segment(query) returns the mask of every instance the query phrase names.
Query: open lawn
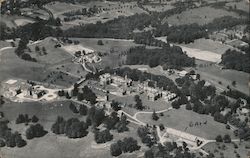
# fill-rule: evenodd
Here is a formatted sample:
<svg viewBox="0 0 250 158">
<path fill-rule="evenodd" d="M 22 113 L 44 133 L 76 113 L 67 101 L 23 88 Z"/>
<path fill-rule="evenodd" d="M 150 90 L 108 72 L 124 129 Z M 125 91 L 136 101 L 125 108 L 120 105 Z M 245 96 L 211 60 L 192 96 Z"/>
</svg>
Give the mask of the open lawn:
<svg viewBox="0 0 250 158">
<path fill-rule="evenodd" d="M 198 49 L 203 51 L 207 51 L 212 52 L 218 54 L 224 54 L 226 50 L 231 49 L 236 49 L 234 48 L 233 47 L 229 45 L 223 44 L 221 42 L 210 40 L 212 39 L 208 39 L 200 38 L 202 39 L 198 39 L 194 41 L 194 43 L 185 44 L 181 44 L 181 45 L 189 48 Z M 207 54 L 206 54 L 203 56 L 207 56 Z"/>
<path fill-rule="evenodd" d="M 144 5 L 143 7 L 150 11 L 157 12 L 163 12 L 171 9 L 175 7 L 169 4 L 163 4 L 165 5 L 161 4 L 154 4 L 156 5 L 152 4 L 150 5 Z"/>
<path fill-rule="evenodd" d="M 49 4 L 45 7 L 48 9 L 53 13 L 55 17 L 59 17 L 62 21 L 63 26 L 61 28 L 66 29 L 76 25 L 84 24 L 95 23 L 99 21 L 104 22 L 111 20 L 120 16 L 130 16 L 136 14 L 146 13 L 144 10 L 137 6 L 138 5 L 134 2 L 126 3 L 105 1 L 93 2 L 89 1 L 91 2 L 85 3 L 74 4 L 57 2 L 52 4 L 52 3 Z M 74 11 L 84 8 L 92 8 L 95 7 L 100 9 L 100 12 L 99 12 L 92 16 L 77 15 L 78 19 L 71 21 L 64 22 L 64 18 L 67 17 L 62 14 L 64 13 Z"/>
<path fill-rule="evenodd" d="M 91 23 L 95 23 L 98 21 L 105 22 L 111 20 L 120 16 L 130 16 L 136 14 L 145 13 L 144 9 L 139 8 L 135 2 L 126 3 L 118 2 L 101 1 L 95 2 L 90 2 L 92 1 L 85 3 L 75 3 L 77 4 L 59 2 L 55 2 L 47 4 L 45 7 L 52 12 L 55 17 L 59 17 L 62 21 L 63 27 L 62 25 L 63 30 L 71 27 L 75 25 L 86 24 Z M 63 14 L 68 12 L 80 10 L 84 8 L 92 8 L 94 7 L 99 8 L 100 10 L 101 11 L 93 16 L 89 16 L 77 15 L 78 19 L 72 21 L 64 22 L 64 20 L 65 16 Z"/>
<path fill-rule="evenodd" d="M 203 79 L 210 82 L 210 83 L 223 90 L 224 89 L 225 90 L 228 85 L 232 88 L 234 88 L 244 93 L 249 95 L 249 89 L 248 85 L 249 81 L 249 74 L 247 73 L 234 70 L 226 69 L 221 69 L 221 66 L 216 65 L 208 62 L 200 61 L 197 60 L 196 63 L 198 65 L 196 70 L 195 71 L 201 75 L 201 79 Z M 233 82 L 231 81 L 236 81 L 236 87 L 233 87 L 231 83 Z M 220 81 L 223 83 L 221 85 L 217 83 Z"/>
<path fill-rule="evenodd" d="M 104 52 L 109 53 L 111 49 L 114 52 L 122 52 L 127 50 L 132 47 L 138 46 L 138 44 L 135 44 L 133 41 L 133 40 L 114 39 L 109 38 L 70 38 L 73 40 L 79 40 L 81 45 L 83 45 L 83 46 L 94 50 L 98 52 Z M 98 40 L 102 40 L 102 41 L 104 45 L 99 45 L 97 44 Z"/>
<path fill-rule="evenodd" d="M 57 48 L 55 48 L 55 46 L 58 42 L 55 38 L 49 37 L 41 41 L 34 43 L 36 44 L 32 44 L 28 47 L 30 48 L 32 52 L 30 53 L 32 57 L 33 57 L 37 59 L 39 63 L 46 64 L 46 65 L 48 64 L 52 65 L 62 62 L 64 62 L 65 60 L 69 61 L 67 60 L 71 61 L 72 57 L 70 54 L 63 49 Z M 45 48 L 46 52 L 45 54 L 43 51 L 43 47 Z M 39 51 L 36 51 L 36 47 L 39 47 Z"/>
<path fill-rule="evenodd" d="M 36 115 L 39 119 L 39 123 L 41 123 L 48 131 L 51 127 L 52 123 L 56 120 L 57 116 L 63 116 L 64 118 L 79 117 L 80 119 L 80 116 L 75 114 L 68 108 L 70 101 L 57 101 L 55 102 L 47 103 L 37 102 L 17 103 L 7 103 L 3 105 L 0 107 L 0 111 L 3 111 L 5 115 L 5 118 L 9 120 L 11 125 L 10 124 L 10 128 L 11 126 L 15 127 L 15 121 L 18 115 L 21 114 L 27 114 L 30 116 Z"/>
<path fill-rule="evenodd" d="M 39 61 L 37 62 L 31 62 L 20 59 L 14 52 L 15 48 L 6 49 L 1 51 L 0 60 L 0 82 L 1 82 L 10 78 L 20 78 L 26 80 L 43 81 L 43 83 L 45 80 L 49 82 L 51 81 L 52 74 L 49 79 L 46 77 L 54 71 L 59 71 L 60 73 L 60 69 L 51 69 L 51 67 L 54 67 L 63 63 L 72 63 L 71 61 L 71 57 L 68 53 L 64 52 L 58 48 L 58 50 L 54 50 L 55 48 L 51 46 L 48 46 L 47 53 L 47 55 L 39 56 L 35 58 Z M 76 77 L 69 74 L 63 72 L 65 76 L 65 80 L 61 80 L 59 75 L 57 78 L 60 78 L 53 84 L 57 84 L 61 85 L 66 86 L 70 85 L 76 81 Z M 31 45 L 33 46 L 30 46 L 32 50 L 34 49 L 35 45 Z M 67 79 L 70 79 L 68 80 L 73 82 L 72 83 L 68 83 Z M 44 44 L 41 42 L 36 45 Z M 31 53 L 35 54 L 36 52 L 32 51 Z M 73 79 L 67 78 L 69 77 L 73 77 Z"/>
<path fill-rule="evenodd" d="M 215 155 L 215 157 L 220 157 L 222 152 L 225 158 L 234 158 L 238 157 L 236 155 L 237 152 L 239 154 L 241 158 L 247 158 L 249 150 L 245 148 L 248 143 L 249 145 L 249 142 L 240 142 L 242 143 L 236 142 L 238 143 L 234 143 L 238 146 L 238 148 L 234 148 L 236 147 L 231 143 L 230 144 L 218 143 L 210 143 L 206 145 L 203 147 L 207 152 L 209 151 Z M 223 147 L 225 144 L 225 150 Z"/>
<path fill-rule="evenodd" d="M 19 27 L 17 26 L 22 26 L 28 23 L 33 23 L 34 21 L 33 19 L 23 16 L 13 15 L 9 16 L 11 15 L 0 15 L 0 22 L 5 23 L 7 27 L 14 28 Z"/>
<path fill-rule="evenodd" d="M 167 18 L 163 19 L 163 22 L 167 22 L 172 25 L 180 25 L 196 23 L 200 25 L 208 24 L 208 23 L 212 22 L 215 18 L 219 18 L 225 16 L 231 16 L 237 18 L 239 17 L 239 15 L 233 12 L 230 12 L 223 9 L 217 9 L 210 7 L 199 7 L 201 8 L 196 8 L 182 12 L 183 13 L 173 15 Z"/>
<path fill-rule="evenodd" d="M 2 81 L 11 78 L 19 78 L 33 80 L 41 81 L 43 78 L 49 71 L 45 69 L 43 65 L 38 63 L 31 62 L 25 61 L 19 58 L 14 52 L 14 48 L 6 50 L 5 50 L 1 52 L 1 54 L 0 59 L 1 57 L 0 64 L 0 81 Z"/>
<path fill-rule="evenodd" d="M 49 9 L 55 17 L 57 17 L 61 15 L 66 12 L 73 11 L 80 9 L 87 8 L 83 5 L 76 4 L 61 2 L 51 2 L 53 3 L 49 3 L 45 5 L 45 8 Z"/>
<path fill-rule="evenodd" d="M 233 131 L 229 130 L 226 130 L 225 125 L 226 124 L 219 123 L 215 121 L 214 121 L 212 117 L 208 115 L 201 115 L 192 111 L 185 110 L 184 106 L 181 108 L 176 110 L 176 109 L 166 112 L 163 112 L 164 116 L 160 116 L 159 120 L 155 122 L 152 118 L 152 114 L 138 114 L 136 118 L 146 123 L 148 123 L 152 125 L 157 125 L 161 124 L 161 123 L 167 127 L 173 128 L 179 130 L 184 131 L 191 134 L 206 138 L 207 139 L 215 139 L 216 135 L 222 134 L 220 135 L 229 134 L 233 139 L 234 137 Z M 198 125 L 196 127 L 195 124 L 197 121 Z M 193 127 L 190 126 L 191 122 L 193 125 Z M 203 123 L 207 121 L 206 125 Z"/>
<path fill-rule="evenodd" d="M 34 21 L 29 19 L 18 19 L 14 20 L 15 24 L 19 27 L 19 26 L 23 26 L 30 23 L 34 23 Z"/>
</svg>

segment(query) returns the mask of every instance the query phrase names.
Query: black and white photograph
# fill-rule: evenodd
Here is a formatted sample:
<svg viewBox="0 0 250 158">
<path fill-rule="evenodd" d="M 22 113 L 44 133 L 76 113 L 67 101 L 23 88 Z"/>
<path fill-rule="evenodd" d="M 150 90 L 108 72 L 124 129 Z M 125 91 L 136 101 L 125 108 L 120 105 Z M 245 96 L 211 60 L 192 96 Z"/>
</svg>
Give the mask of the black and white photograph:
<svg viewBox="0 0 250 158">
<path fill-rule="evenodd" d="M 0 158 L 250 158 L 250 10 L 250 0 L 0 0 Z"/>
</svg>

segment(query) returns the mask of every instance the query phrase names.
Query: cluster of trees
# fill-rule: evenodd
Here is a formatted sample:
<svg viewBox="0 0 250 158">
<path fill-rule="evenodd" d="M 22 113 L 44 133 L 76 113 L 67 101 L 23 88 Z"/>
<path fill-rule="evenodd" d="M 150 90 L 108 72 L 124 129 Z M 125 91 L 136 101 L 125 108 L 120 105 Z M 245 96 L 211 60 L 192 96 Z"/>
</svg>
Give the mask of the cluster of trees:
<svg viewBox="0 0 250 158">
<path fill-rule="evenodd" d="M 20 134 L 17 132 L 12 133 L 11 129 L 8 126 L 8 121 L 0 121 L 0 147 L 5 147 L 3 146 L 12 147 L 22 147 L 26 145 L 27 144 L 25 140 L 22 138 L 21 134 Z"/>
<path fill-rule="evenodd" d="M 188 75 L 184 76 L 186 77 L 176 79 L 177 84 L 181 87 L 181 90 L 182 94 L 180 98 L 172 103 L 173 108 L 178 108 L 181 106 L 179 105 L 187 104 L 186 107 L 187 110 L 192 110 L 200 114 L 211 114 L 214 118 L 215 121 L 223 123 L 227 123 L 232 113 L 235 113 L 237 108 L 239 107 L 239 103 L 230 103 L 228 99 L 223 95 L 216 95 L 215 90 L 216 92 L 216 88 L 210 85 L 208 86 L 205 85 L 205 81 L 201 80 L 197 82 L 196 82 Z M 232 110 L 226 115 L 222 115 L 221 112 L 225 110 L 225 108 L 228 108 Z M 186 96 L 190 96 L 190 100 L 188 101 Z"/>
<path fill-rule="evenodd" d="M 247 108 L 250 108 L 250 96 L 243 93 L 237 90 L 233 89 L 230 89 L 227 91 L 222 92 L 222 94 L 235 99 L 240 99 L 241 98 L 246 100 L 248 104 L 247 103 Z"/>
<path fill-rule="evenodd" d="M 107 129 L 112 130 L 110 129 L 115 129 L 119 132 L 117 133 L 121 133 L 129 130 L 129 128 L 127 126 L 128 123 L 126 115 L 122 114 L 120 118 L 117 116 L 117 112 L 112 112 L 109 116 L 105 118 L 104 122 L 103 122 Z"/>
<path fill-rule="evenodd" d="M 80 101 L 84 100 L 89 101 L 93 106 L 97 101 L 96 102 L 97 97 L 96 94 L 87 86 L 85 86 L 81 89 L 79 89 L 79 85 L 75 84 L 74 83 L 74 87 L 72 91 L 72 97 L 77 97 L 77 100 Z M 63 90 L 59 90 L 58 93 L 59 96 L 61 97 L 65 96 L 67 99 L 71 99 L 71 97 L 68 92 L 66 92 Z"/>
<path fill-rule="evenodd" d="M 226 136 L 225 134 L 223 138 L 221 135 L 219 135 L 215 138 L 216 142 L 222 142 L 227 143 L 231 143 L 231 139 L 230 135 L 226 134 Z"/>
<path fill-rule="evenodd" d="M 183 142 L 183 147 L 181 146 L 177 146 L 177 143 L 175 142 L 168 142 L 164 145 L 166 146 L 162 146 L 161 144 L 156 145 L 158 146 L 153 146 L 148 150 L 144 153 L 144 158 L 156 158 L 160 157 L 175 158 L 196 158 L 195 153 L 193 153 L 189 152 L 188 148 L 186 148 L 186 144 L 187 143 Z"/>
<path fill-rule="evenodd" d="M 145 108 L 142 103 L 142 100 L 141 100 L 139 95 L 135 95 L 134 99 L 135 103 L 135 106 L 134 107 L 139 110 L 143 110 Z"/>
<path fill-rule="evenodd" d="M 203 38 L 204 37 L 208 37 L 208 33 L 206 30 L 206 28 L 195 23 L 193 24 L 189 24 L 177 26 L 169 26 L 166 22 L 164 25 L 160 25 L 156 28 L 155 35 L 156 36 L 167 36 L 167 40 L 168 42 L 183 43 L 189 43 L 194 42 L 195 39 Z"/>
<path fill-rule="evenodd" d="M 88 107 L 87 106 L 82 104 L 78 106 L 80 107 L 77 107 L 74 103 L 73 105 L 72 101 L 69 106 L 69 109 L 74 113 L 79 113 L 79 114 L 84 116 L 87 115 L 88 111 Z"/>
<path fill-rule="evenodd" d="M 19 42 L 18 46 L 15 51 L 16 55 L 22 59 L 29 61 L 35 62 L 37 61 L 36 59 L 31 57 L 30 54 L 26 53 L 25 50 L 28 49 L 27 45 L 29 42 L 29 40 L 25 37 L 23 37 Z"/>
<path fill-rule="evenodd" d="M 0 99 L 0 105 L 3 105 L 5 103 L 4 98 L 1 94 Z"/>
<path fill-rule="evenodd" d="M 79 121 L 79 119 L 75 118 L 71 118 L 67 120 L 64 120 L 64 118 L 59 116 L 58 117 L 55 123 L 52 125 L 51 130 L 53 133 L 58 134 L 64 134 L 69 138 L 81 138 L 87 135 L 88 133 L 87 128 L 88 130 L 88 124 L 83 121 Z"/>
<path fill-rule="evenodd" d="M 4 22 L 0 22 L 0 29 L 1 27 L 0 32 L 0 40 L 12 39 L 13 37 L 12 32 L 13 34 L 13 29 L 12 29 L 8 27 L 7 26 Z"/>
<path fill-rule="evenodd" d="M 50 24 L 51 22 L 44 20 L 38 20 L 37 22 L 28 24 L 21 27 L 18 27 L 13 34 L 14 37 L 25 37 L 30 40 L 35 41 L 43 39 L 50 36 L 57 37 L 62 36 L 62 30 L 58 27 L 54 27 L 50 26 Z"/>
<path fill-rule="evenodd" d="M 238 128 L 238 130 L 234 131 L 235 136 L 238 136 L 240 139 L 248 141 L 246 140 L 250 140 L 250 127 L 248 125 L 249 118 L 248 120 L 247 116 L 243 122 L 240 118 L 239 118 L 232 116 L 230 117 L 228 122 L 232 125 Z"/>
<path fill-rule="evenodd" d="M 231 50 L 229 49 L 223 54 L 221 58 L 222 60 L 220 64 L 222 64 L 225 68 L 230 69 L 234 69 L 239 71 L 243 71 L 249 73 L 250 73 L 250 54 L 249 52 L 243 53 L 236 50 Z"/>
<path fill-rule="evenodd" d="M 7 12 L 10 14 L 14 15 L 15 14 L 20 15 L 21 13 L 20 9 L 22 5 L 21 2 L 21 1 L 10 0 L 8 4 L 7 1 L 1 1 L 1 5 L 0 8 L 1 14 L 5 14 Z"/>
<path fill-rule="evenodd" d="M 115 111 L 117 111 L 121 110 L 121 106 L 119 102 L 112 100 L 111 104 L 111 108 Z"/>
<path fill-rule="evenodd" d="M 130 49 L 127 54 L 127 58 L 126 61 L 128 65 L 139 65 L 143 64 L 144 65 L 148 65 L 151 67 L 155 67 L 159 65 L 163 66 L 164 69 L 181 69 L 182 67 L 186 67 L 195 66 L 195 62 L 194 58 L 189 57 L 184 53 L 180 47 L 174 46 L 172 47 L 166 44 L 163 48 L 159 49 L 160 48 L 152 49 L 147 49 L 144 47 L 135 47 Z"/>
<path fill-rule="evenodd" d="M 106 129 L 102 131 L 96 130 L 94 132 L 95 135 L 94 135 L 96 143 L 100 144 L 101 143 L 105 143 L 112 140 L 113 138 L 113 136 L 108 129 Z"/>
<path fill-rule="evenodd" d="M 31 121 L 32 123 L 36 123 L 40 120 L 39 119 L 36 115 L 33 115 L 30 119 L 28 115 L 29 114 L 19 114 L 16 120 L 16 124 L 25 123 L 27 124 L 28 123 Z"/>
<path fill-rule="evenodd" d="M 151 133 L 148 128 L 149 127 L 143 126 L 141 128 L 140 126 L 137 130 L 137 133 L 138 135 L 141 139 L 142 143 L 146 144 L 149 148 L 150 147 L 153 146 L 156 142 L 156 141 L 155 137 L 152 137 Z"/>
<path fill-rule="evenodd" d="M 152 114 L 152 119 L 156 121 L 160 118 L 159 117 L 155 111 L 155 109 Z"/>
<path fill-rule="evenodd" d="M 80 15 L 87 16 L 91 16 L 96 14 L 100 12 L 101 12 L 100 8 L 99 8 L 95 5 L 92 7 L 88 8 L 84 8 L 68 12 L 62 14 L 65 16 L 70 17 Z"/>
<path fill-rule="evenodd" d="M 78 91 L 77 98 L 79 101 L 85 100 L 89 101 L 92 105 L 96 103 L 96 99 L 97 97 L 95 93 L 87 86 L 84 86 L 83 90 L 82 88 L 82 92 L 83 93 L 79 92 Z"/>
<path fill-rule="evenodd" d="M 127 152 L 131 153 L 135 151 L 140 149 L 140 147 L 135 139 L 131 137 L 125 138 L 123 140 L 119 140 L 115 143 L 111 144 L 110 149 L 111 155 L 116 157 L 122 154 L 123 153 L 127 153 Z"/>
<path fill-rule="evenodd" d="M 150 25 L 153 23 L 157 22 L 156 18 L 153 17 L 147 14 L 135 14 L 135 15 L 127 17 L 119 17 L 113 20 L 109 21 L 105 23 L 98 22 L 95 24 L 89 24 L 82 26 L 76 26 L 67 30 L 64 32 L 66 36 L 73 37 L 103 38 L 101 37 L 109 38 L 119 38 L 128 39 L 133 37 L 133 33 L 134 29 L 138 29 L 141 30 L 146 27 Z"/>
<path fill-rule="evenodd" d="M 39 124 L 34 124 L 36 125 L 30 125 L 30 126 L 26 131 L 26 138 L 29 139 L 37 138 L 38 137 L 42 137 L 47 134 L 47 131 L 44 130 L 43 126 Z"/>
<path fill-rule="evenodd" d="M 86 120 L 89 126 L 90 125 L 92 124 L 93 127 L 96 127 L 100 125 L 105 119 L 106 118 L 104 109 L 93 106 L 94 107 L 91 107 L 88 111 L 87 120 Z"/>
</svg>

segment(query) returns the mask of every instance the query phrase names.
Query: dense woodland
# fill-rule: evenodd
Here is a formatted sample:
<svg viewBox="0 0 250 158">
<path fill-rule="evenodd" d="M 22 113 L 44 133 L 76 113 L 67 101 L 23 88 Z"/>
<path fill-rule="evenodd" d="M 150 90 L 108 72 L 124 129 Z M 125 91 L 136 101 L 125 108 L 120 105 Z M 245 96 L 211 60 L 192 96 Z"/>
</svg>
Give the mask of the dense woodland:
<svg viewBox="0 0 250 158">
<path fill-rule="evenodd" d="M 127 55 L 127 59 L 126 61 L 128 65 L 148 65 L 151 67 L 155 67 L 159 65 L 163 66 L 164 69 L 181 69 L 182 67 L 186 67 L 195 66 L 195 62 L 194 58 L 189 57 L 184 53 L 180 47 L 174 46 L 164 45 L 164 47 L 160 49 L 156 48 L 157 49 L 147 49 L 144 47 L 138 47 L 132 48 L 128 51 Z"/>
<path fill-rule="evenodd" d="M 250 73 L 250 52 L 248 51 L 247 51 L 244 53 L 240 52 L 236 50 L 227 50 L 222 56 L 222 60 L 220 64 L 221 64 L 227 69 L 234 69 L 239 71 L 243 71 L 249 73 Z"/>
</svg>

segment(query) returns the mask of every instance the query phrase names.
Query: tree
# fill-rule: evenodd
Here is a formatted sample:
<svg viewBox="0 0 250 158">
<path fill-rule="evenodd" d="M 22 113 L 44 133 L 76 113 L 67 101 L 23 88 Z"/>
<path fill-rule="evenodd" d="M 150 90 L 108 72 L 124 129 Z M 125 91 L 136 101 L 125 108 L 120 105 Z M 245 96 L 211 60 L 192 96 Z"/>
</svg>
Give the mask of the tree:
<svg viewBox="0 0 250 158">
<path fill-rule="evenodd" d="M 192 107 L 190 103 L 187 103 L 186 106 L 186 110 L 192 110 Z"/>
<path fill-rule="evenodd" d="M 160 118 L 159 117 L 156 113 L 154 109 L 152 116 L 152 119 L 156 121 Z"/>
<path fill-rule="evenodd" d="M 107 141 L 111 141 L 113 139 L 113 135 L 111 135 L 110 131 L 106 129 L 107 130 L 100 131 L 96 130 L 98 131 L 95 131 L 95 139 L 96 143 L 99 143 L 97 144 L 102 143 L 106 143 Z"/>
<path fill-rule="evenodd" d="M 200 74 L 196 74 L 196 79 L 199 80 L 200 80 Z"/>
<path fill-rule="evenodd" d="M 19 114 L 16 120 L 16 124 L 24 123 L 28 123 L 30 120 L 27 114 Z"/>
<path fill-rule="evenodd" d="M 36 52 L 40 51 L 40 47 L 39 46 L 35 46 L 35 50 Z"/>
<path fill-rule="evenodd" d="M 224 135 L 223 139 L 224 143 L 231 143 L 231 137 L 227 134 L 225 135 Z"/>
<path fill-rule="evenodd" d="M 135 95 L 134 99 L 136 103 L 135 106 L 135 108 L 139 110 L 143 110 L 144 108 L 142 104 L 142 102 L 139 96 L 140 95 Z"/>
<path fill-rule="evenodd" d="M 102 40 L 98 40 L 97 44 L 100 45 L 104 45 Z"/>
<path fill-rule="evenodd" d="M 236 87 L 234 86 L 236 86 L 236 81 L 232 81 L 232 86 Z"/>
<path fill-rule="evenodd" d="M 121 147 L 117 144 L 119 143 L 113 143 L 112 145 L 111 143 L 110 149 L 111 155 L 116 157 L 122 154 L 122 152 Z"/>
<path fill-rule="evenodd" d="M 227 123 L 226 125 L 226 129 L 230 129 L 230 127 Z"/>
<path fill-rule="evenodd" d="M 0 147 L 4 147 L 6 145 L 4 141 L 5 140 L 0 139 Z"/>
<path fill-rule="evenodd" d="M 111 108 L 116 111 L 121 110 L 121 108 L 119 102 L 113 101 L 111 103 Z"/>
<path fill-rule="evenodd" d="M 165 128 L 163 124 L 161 123 L 159 126 L 159 127 L 162 132 Z"/>
<path fill-rule="evenodd" d="M 43 126 L 39 124 L 34 124 L 36 125 L 31 125 L 26 131 L 26 135 L 27 139 L 32 139 L 36 137 L 41 137 L 45 135 L 46 133 L 47 135 L 47 131 L 44 130 Z"/>
<path fill-rule="evenodd" d="M 3 105 L 5 103 L 4 98 L 1 94 L 0 99 L 0 105 Z"/>
<path fill-rule="evenodd" d="M 221 135 L 219 135 L 215 138 L 216 142 L 223 142 L 223 139 Z"/>
<path fill-rule="evenodd" d="M 69 106 L 70 110 L 74 113 L 79 113 L 79 112 L 75 105 L 71 102 Z"/>
<path fill-rule="evenodd" d="M 144 158 L 154 158 L 154 152 L 153 154 L 152 150 L 147 150 L 144 154 Z"/>
<path fill-rule="evenodd" d="M 122 114 L 120 118 L 120 120 L 117 124 L 116 126 L 118 133 L 125 132 L 123 131 L 128 131 L 129 129 L 127 126 L 128 123 L 126 115 Z"/>
<path fill-rule="evenodd" d="M 87 106 L 83 105 L 80 105 L 79 111 L 80 115 L 85 115 L 83 116 L 87 115 L 88 111 L 88 110 Z"/>
<path fill-rule="evenodd" d="M 27 144 L 25 140 L 23 140 L 20 134 L 16 133 L 15 136 L 15 140 L 17 148 L 18 147 L 22 147 L 26 145 Z"/>
<path fill-rule="evenodd" d="M 32 119 L 31 117 L 31 120 L 33 123 L 37 123 L 39 120 L 37 116 L 36 115 L 33 115 Z"/>
</svg>

